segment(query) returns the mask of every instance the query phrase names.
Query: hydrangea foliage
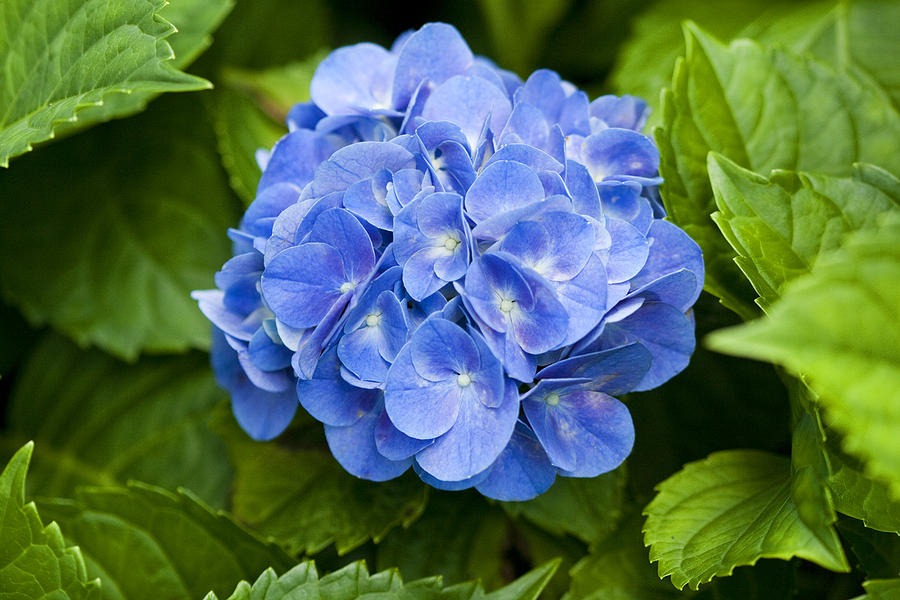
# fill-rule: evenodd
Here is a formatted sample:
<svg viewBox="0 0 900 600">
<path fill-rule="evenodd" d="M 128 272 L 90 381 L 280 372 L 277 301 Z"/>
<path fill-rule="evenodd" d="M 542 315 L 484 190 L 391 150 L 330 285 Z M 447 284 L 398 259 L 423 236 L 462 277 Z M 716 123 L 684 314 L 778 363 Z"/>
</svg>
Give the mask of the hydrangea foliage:
<svg viewBox="0 0 900 600">
<path fill-rule="evenodd" d="M 289 132 L 258 159 L 264 171 L 255 200 L 231 235 L 236 253 L 216 275 L 216 290 L 194 292 L 201 309 L 215 326 L 212 359 L 220 384 L 230 392 L 236 419 L 254 439 L 271 439 L 286 429 L 299 404 L 324 425 L 329 447 L 342 466 L 355 476 L 378 481 L 394 478 L 411 468 L 430 486 L 452 490 L 474 487 L 487 497 L 523 501 L 545 492 L 557 477 L 592 477 L 616 468 L 630 454 L 635 432 L 628 410 L 615 396 L 658 386 L 685 368 L 695 345 L 691 309 L 704 283 L 701 250 L 685 233 L 667 221 L 657 195 L 659 155 L 652 141 L 640 132 L 648 110 L 639 98 L 606 96 L 594 100 L 550 70 L 538 70 L 524 81 L 472 52 L 454 27 L 436 22 L 400 37 L 389 50 L 369 43 L 340 48 L 323 60 L 311 82 L 311 101 L 296 105 L 287 116 Z"/>
</svg>

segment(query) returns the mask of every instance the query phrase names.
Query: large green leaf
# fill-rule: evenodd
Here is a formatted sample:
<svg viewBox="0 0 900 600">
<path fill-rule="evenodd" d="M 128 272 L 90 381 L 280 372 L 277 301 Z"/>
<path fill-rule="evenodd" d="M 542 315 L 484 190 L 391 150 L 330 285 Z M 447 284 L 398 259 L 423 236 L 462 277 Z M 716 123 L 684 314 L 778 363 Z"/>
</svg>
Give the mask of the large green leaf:
<svg viewBox="0 0 900 600">
<path fill-rule="evenodd" d="M 377 483 L 356 478 L 345 471 L 332 457 L 325 442 L 321 424 L 304 415 L 308 420 L 289 430 L 276 441 L 264 443 L 254 441 L 242 431 L 226 408 L 217 412 L 214 428 L 225 439 L 229 455 L 236 471 L 233 486 L 233 511 L 240 520 L 264 534 L 275 538 L 292 552 L 314 554 L 333 542 L 341 555 L 370 539 L 380 541 L 395 525 L 407 526 L 422 514 L 426 501 L 426 488 L 411 472 L 394 481 Z"/>
<path fill-rule="evenodd" d="M 876 531 L 865 526 L 861 521 L 847 518 L 838 522 L 837 527 L 842 537 L 849 545 L 858 567 L 870 578 L 887 578 L 896 576 L 900 571 L 900 536 L 895 534 Z"/>
<path fill-rule="evenodd" d="M 396 567 L 409 578 L 420 578 L 439 572 L 448 584 L 479 578 L 487 587 L 500 586 L 509 567 L 504 561 L 510 534 L 510 524 L 503 511 L 487 502 L 481 495 L 474 492 L 451 492 L 431 491 L 425 513 L 407 528 L 394 530 L 381 541 L 376 548 L 378 570 Z"/>
<path fill-rule="evenodd" d="M 80 351 L 70 342 L 51 334 L 34 350 L 17 379 L 8 413 L 6 444 L 18 444 L 21 439 L 36 439 L 38 448 L 29 481 L 30 491 L 37 496 L 71 497 L 77 485 L 111 485 L 135 479 L 173 489 L 183 485 L 218 507 L 224 505 L 232 472 L 222 442 L 206 425 L 210 410 L 224 397 L 211 375 L 207 356 L 199 353 L 176 357 L 145 358 L 135 365 L 126 365 L 98 351 Z"/>
<path fill-rule="evenodd" d="M 779 363 L 794 372 L 808 377 L 826 409 L 826 419 L 844 434 L 844 450 L 863 459 L 871 476 L 886 480 L 895 496 L 900 494 L 900 447 L 895 439 L 900 422 L 900 267 L 900 212 L 891 212 L 875 230 L 858 232 L 849 238 L 844 247 L 819 262 L 811 274 L 797 279 L 787 288 L 781 301 L 774 305 L 768 317 L 739 327 L 716 332 L 707 339 L 712 347 L 721 351 Z"/>
<path fill-rule="evenodd" d="M 81 488 L 75 500 L 47 500 L 40 503 L 41 511 L 57 520 L 65 533 L 66 539 L 79 546 L 87 560 L 88 573 L 101 579 L 103 598 L 121 600 L 154 599 L 158 598 L 196 600 L 212 589 L 219 593 L 227 593 L 240 581 L 270 567 L 282 573 L 294 564 L 293 560 L 274 544 L 265 542 L 244 529 L 225 513 L 214 513 L 187 491 L 172 493 L 146 484 L 132 483 L 126 488 Z"/>
<path fill-rule="evenodd" d="M 486 595 L 479 583 L 470 583 L 444 588 L 440 575 L 404 584 L 397 569 L 383 571 L 370 576 L 364 561 L 358 561 L 319 579 L 313 562 L 301 563 L 279 578 L 271 569 L 266 571 L 251 585 L 244 580 L 227 600 L 286 600 L 290 598 L 315 598 L 323 600 L 355 600 L 359 598 L 391 598 L 405 600 L 536 600 L 558 566 L 558 562 L 550 562 L 531 571 L 504 587 Z M 204 600 L 216 600 L 217 596 L 211 592 Z"/>
<path fill-rule="evenodd" d="M 207 81 L 178 71 L 172 64 L 173 51 L 166 39 L 176 29 L 157 14 L 166 4 L 163 0 L 7 0 L 0 5 L 0 69 L 4 74 L 4 84 L 0 89 L 0 106 L 5 107 L 0 118 L 0 166 L 7 167 L 9 158 L 31 150 L 32 144 L 53 138 L 55 125 L 80 118 L 78 113 L 88 107 L 101 105 L 109 93 L 153 93 L 204 89 L 211 86 Z"/>
<path fill-rule="evenodd" d="M 547 531 L 557 535 L 571 534 L 588 543 L 600 542 L 615 529 L 622 514 L 626 477 L 624 467 L 595 478 L 569 478 L 559 477 L 549 491 L 534 499 L 526 502 L 502 503 L 503 508 L 511 515 L 524 517 Z"/>
<path fill-rule="evenodd" d="M 687 584 L 693 589 L 717 576 L 729 575 L 736 566 L 755 564 L 760 558 L 788 559 L 795 556 L 810 560 L 835 571 L 848 571 L 849 567 L 837 536 L 830 526 L 806 523 L 791 499 L 791 470 L 789 460 L 765 452 L 736 450 L 715 453 L 703 460 L 690 464 L 658 486 L 659 494 L 646 508 L 645 543 L 650 546 L 650 559 L 659 562 L 659 577 L 671 576 L 672 584 L 681 589 Z"/>
<path fill-rule="evenodd" d="M 209 324 L 189 296 L 191 290 L 213 287 L 213 274 L 230 254 L 225 230 L 237 220 L 235 205 L 215 154 L 213 136 L 199 111 L 200 99 L 192 96 L 166 96 L 139 118 L 113 123 L 69 139 L 19 161 L 16 168 L 0 174 L 0 278 L 6 299 L 19 306 L 35 325 L 48 322 L 83 345 L 92 343 L 122 357 L 134 359 L 141 350 L 160 352 L 208 346 Z"/>
<path fill-rule="evenodd" d="M 733 252 L 709 219 L 715 205 L 707 173 L 707 152 L 717 151 L 741 166 L 762 174 L 774 169 L 817 172 L 838 176 L 850 176 L 853 162 L 868 162 L 882 167 L 895 175 L 900 173 L 900 153 L 896 152 L 900 131 L 900 117 L 881 89 L 847 71 L 836 71 L 810 57 L 800 58 L 783 51 L 767 51 L 750 40 L 738 40 L 727 47 L 691 24 L 686 29 L 687 57 L 676 66 L 672 89 L 663 93 L 663 126 L 655 131 L 661 154 L 660 171 L 664 178 L 663 197 L 672 220 L 683 227 L 702 246 L 707 264 L 707 289 L 722 299 L 724 303 L 746 318 L 756 315 L 751 303 L 752 294 L 732 263 Z"/>
<path fill-rule="evenodd" d="M 25 481 L 33 446 L 30 442 L 15 453 L 0 475 L 0 565 L 0 600 L 15 600 L 23 598 L 55 598 L 61 600 L 74 600 L 99 597 L 99 581 L 88 581 L 84 558 L 77 547 L 67 547 L 58 526 L 54 523 L 44 526 L 33 502 L 25 505 Z"/>
<path fill-rule="evenodd" d="M 869 580 L 863 583 L 866 594 L 853 600 L 897 600 L 900 596 L 900 579 L 894 578 L 892 579 Z"/>
<path fill-rule="evenodd" d="M 891 497 L 888 482 L 867 476 L 864 472 L 865 467 L 859 460 L 846 454 L 831 435 L 828 444 L 828 456 L 831 469 L 829 484 L 836 509 L 840 512 L 860 520 L 868 527 L 880 531 L 900 534 L 900 501 Z"/>
<path fill-rule="evenodd" d="M 711 153 L 708 160 L 709 175 L 719 212 L 712 214 L 713 219 L 737 253 L 737 263 L 759 294 L 764 308 L 779 298 L 786 283 L 810 270 L 821 253 L 837 248 L 847 232 L 874 227 L 880 215 L 896 206 L 896 201 L 879 188 L 864 181 L 861 165 L 850 179 L 825 175 L 777 171 L 768 179 L 742 168 L 722 155 Z M 888 173 L 882 172 L 885 177 L 900 182 Z"/>
</svg>

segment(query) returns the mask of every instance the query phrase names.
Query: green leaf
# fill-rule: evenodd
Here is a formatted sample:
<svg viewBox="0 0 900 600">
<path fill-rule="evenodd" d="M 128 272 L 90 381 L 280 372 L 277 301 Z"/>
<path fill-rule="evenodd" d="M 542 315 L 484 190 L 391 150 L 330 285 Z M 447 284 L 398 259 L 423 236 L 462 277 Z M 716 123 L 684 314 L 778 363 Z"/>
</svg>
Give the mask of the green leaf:
<svg viewBox="0 0 900 600">
<path fill-rule="evenodd" d="M 808 559 L 834 571 L 850 571 L 836 534 L 831 527 L 810 525 L 804 522 L 791 499 L 791 472 L 789 460 L 756 450 L 715 452 L 702 461 L 691 463 L 658 486 L 659 494 L 646 508 L 645 543 L 650 546 L 650 559 L 659 562 L 660 578 L 668 576 L 678 590 L 688 585 L 693 589 L 717 576 L 730 575 L 736 566 L 755 564 L 761 558 L 788 559 L 795 556 Z"/>
<path fill-rule="evenodd" d="M 84 108 L 101 105 L 108 93 L 158 92 L 197 90 L 211 87 L 208 81 L 178 71 L 172 64 L 173 51 L 166 39 L 176 29 L 157 14 L 166 4 L 163 0 L 124 0 L 113 3 L 109 0 L 6 0 L 0 7 L 0 67 L 5 77 L 5 84 L 0 91 L 0 106 L 5 107 L 0 122 L 0 166 L 6 167 L 10 158 L 31 150 L 33 144 L 52 138 L 57 124 L 76 120 Z"/>
<path fill-rule="evenodd" d="M 197 108 L 200 99 L 189 96 L 167 96 L 135 120 L 111 123 L 20 160 L 15 169 L 0 174 L 0 194 L 5 200 L 0 207 L 0 277 L 7 300 L 20 307 L 33 324 L 50 323 L 83 345 L 94 344 L 125 359 L 134 359 L 140 351 L 177 351 L 209 345 L 209 324 L 189 295 L 192 290 L 213 287 L 213 274 L 230 255 L 225 229 L 237 221 L 235 206 L 213 148 L 212 135 Z"/>
<path fill-rule="evenodd" d="M 87 559 L 89 573 L 101 579 L 104 598 L 126 600 L 166 598 L 171 600 L 200 598 L 211 589 L 225 594 L 241 580 L 270 567 L 282 572 L 294 564 L 293 560 L 274 544 L 264 542 L 241 527 L 228 514 L 213 512 L 187 491 L 172 493 L 146 484 L 132 483 L 126 488 L 81 488 L 75 500 L 48 500 L 40 503 L 41 510 L 58 521 L 65 532 L 67 540 L 78 545 Z"/>
<path fill-rule="evenodd" d="M 262 172 L 256 160 L 256 151 L 260 149 L 269 150 L 279 138 L 287 132 L 286 128 L 278 124 L 261 111 L 251 99 L 243 93 L 227 88 L 216 90 L 212 105 L 212 111 L 217 139 L 217 144 L 222 163 L 228 173 L 230 185 L 242 200 L 245 206 L 249 206 L 256 196 L 256 191 Z"/>
<path fill-rule="evenodd" d="M 244 580 L 227 600 L 280 600 L 290 598 L 317 598 L 323 600 L 354 600 L 358 598 L 394 598 L 404 600 L 435 600 L 439 599 L 456 600 L 535 600 L 558 567 L 558 562 L 550 562 L 524 575 L 508 585 L 486 595 L 479 584 L 465 584 L 444 588 L 440 576 L 423 579 L 404 584 L 397 569 L 383 571 L 373 575 L 369 574 L 364 561 L 358 561 L 319 579 L 314 563 L 310 561 L 299 564 L 279 578 L 271 569 L 264 571 L 252 586 Z M 217 600 L 216 593 L 210 593 L 204 600 Z"/>
<path fill-rule="evenodd" d="M 575 478 L 559 477 L 547 492 L 528 502 L 500 503 L 511 516 L 522 516 L 549 532 L 558 535 L 571 534 L 588 543 L 599 542 L 615 530 L 621 517 L 625 491 L 625 469 L 621 468 L 594 478 Z"/>
<path fill-rule="evenodd" d="M 145 358 L 135 365 L 126 365 L 98 351 L 81 351 L 59 336 L 49 335 L 37 346 L 18 376 L 11 400 L 5 436 L 7 443 L 30 438 L 39 442 L 29 483 L 33 495 L 71 497 L 77 485 L 113 485 L 135 479 L 173 489 L 183 485 L 219 507 L 224 505 L 232 473 L 221 440 L 206 426 L 210 411 L 225 396 L 214 381 L 208 365 L 208 356 L 198 353 L 176 357 Z"/>
<path fill-rule="evenodd" d="M 411 473 L 394 481 L 377 483 L 356 478 L 348 473 L 335 461 L 327 447 L 320 423 L 310 420 L 282 435 L 277 441 L 264 443 L 254 441 L 241 430 L 227 409 L 223 406 L 214 417 L 214 430 L 223 437 L 236 472 L 233 487 L 233 511 L 240 520 L 256 530 L 279 541 L 291 552 L 313 554 L 334 543 L 338 553 L 343 554 L 370 539 L 379 542 L 395 525 L 407 526 L 423 513 L 427 497 L 426 487 Z"/>
<path fill-rule="evenodd" d="M 820 260 L 813 272 L 792 282 L 767 318 L 712 334 L 707 339 L 709 346 L 721 351 L 778 363 L 795 373 L 807 376 L 826 409 L 827 421 L 844 435 L 844 448 L 849 453 L 864 460 L 870 476 L 887 481 L 895 498 L 900 492 L 900 446 L 896 442 L 896 432 L 900 424 L 900 298 L 896 285 L 900 278 L 900 210 L 886 215 L 877 229 L 858 232 L 849 238 L 843 248 Z"/>
<path fill-rule="evenodd" d="M 853 600 L 898 600 L 900 597 L 900 579 L 895 578 L 893 579 L 872 580 L 862 583 L 867 593 Z"/>
<path fill-rule="evenodd" d="M 888 483 L 882 480 L 869 477 L 864 473 L 865 467 L 859 460 L 846 454 L 839 446 L 836 433 L 829 437 L 827 450 L 832 473 L 828 481 L 836 510 L 861 521 L 868 527 L 880 531 L 900 534 L 900 501 L 893 499 L 890 493 Z"/>
<path fill-rule="evenodd" d="M 544 43 L 548 35 L 564 16 L 573 0 L 557 0 L 553 1 L 535 0 L 481 0 L 479 3 L 490 33 L 495 56 L 501 66 L 524 75 L 533 69 L 535 60 L 544 47 Z"/>
<path fill-rule="evenodd" d="M 896 576 L 900 571 L 900 536 L 890 533 L 884 533 L 867 528 L 860 521 L 853 519 L 843 519 L 837 523 L 837 528 L 842 537 L 849 545 L 858 566 L 869 578 L 886 578 Z"/>
<path fill-rule="evenodd" d="M 481 495 L 474 492 L 445 492 L 434 490 L 429 494 L 428 506 L 422 516 L 407 528 L 397 529 L 385 537 L 376 547 L 377 566 L 379 570 L 396 567 L 409 578 L 420 578 L 439 572 L 448 584 L 477 578 L 490 588 L 501 585 L 509 565 L 505 564 L 504 555 L 509 539 L 509 522 L 502 510 L 489 504 Z"/>
<path fill-rule="evenodd" d="M 864 182 L 858 169 L 852 178 L 839 178 L 826 175 L 775 171 L 769 180 L 743 168 L 721 155 L 711 152 L 708 161 L 709 176 L 719 211 L 711 216 L 738 255 L 736 261 L 759 295 L 764 309 L 779 298 L 786 283 L 800 275 L 808 273 L 821 253 L 837 248 L 848 232 L 875 227 L 879 216 L 897 205 L 895 201 L 879 188 Z M 893 178 L 894 184 L 900 184 L 900 180 Z"/>
<path fill-rule="evenodd" d="M 660 174 L 666 179 L 662 194 L 671 218 L 699 242 L 707 260 L 707 289 L 746 319 L 754 316 L 750 293 L 731 262 L 733 252 L 709 219 L 715 205 L 707 173 L 706 157 L 709 151 L 719 152 L 741 166 L 762 174 L 774 169 L 817 172 L 835 176 L 849 176 L 853 162 L 868 162 L 882 167 L 895 175 L 900 173 L 900 153 L 896 153 L 896 141 L 900 136 L 900 116 L 880 89 L 846 71 L 838 72 L 810 57 L 800 58 L 783 51 L 766 51 L 751 40 L 739 40 L 726 47 L 692 24 L 686 30 L 687 57 L 676 66 L 672 90 L 663 93 L 663 126 L 655 131 L 661 154 Z"/>
<path fill-rule="evenodd" d="M 15 600 L 21 598 L 56 598 L 63 600 L 99 597 L 99 581 L 88 581 L 84 558 L 77 547 L 67 547 L 58 526 L 54 522 L 44 527 L 34 503 L 25 504 L 25 481 L 33 446 L 30 442 L 15 453 L 0 475 L 0 545 L 0 600 Z"/>
<path fill-rule="evenodd" d="M 212 104 L 213 115 L 219 150 L 224 165 L 229 174 L 232 187 L 247 206 L 254 199 L 261 172 L 255 156 L 258 149 L 269 150 L 279 138 L 287 132 L 285 120 L 289 110 L 295 104 L 309 99 L 309 88 L 313 73 L 325 54 L 320 52 L 303 61 L 261 71 L 233 68 L 227 68 L 222 72 L 223 86 L 215 92 Z"/>
</svg>

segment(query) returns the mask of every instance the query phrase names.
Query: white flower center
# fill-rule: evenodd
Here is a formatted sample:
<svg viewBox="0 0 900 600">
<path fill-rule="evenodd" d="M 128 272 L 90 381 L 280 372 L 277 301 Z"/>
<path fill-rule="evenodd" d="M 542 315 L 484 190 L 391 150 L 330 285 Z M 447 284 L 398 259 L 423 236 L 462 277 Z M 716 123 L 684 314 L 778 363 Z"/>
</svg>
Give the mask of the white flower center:
<svg viewBox="0 0 900 600">
<path fill-rule="evenodd" d="M 354 289 L 356 286 L 354 283 L 350 282 L 346 282 L 340 286 L 340 291 L 342 294 L 346 293 Z"/>
<path fill-rule="evenodd" d="M 559 393 L 553 392 L 549 394 L 544 398 L 545 403 L 550 406 L 555 406 L 559 404 L 560 398 Z"/>
<path fill-rule="evenodd" d="M 460 387 L 465 387 L 471 384 L 472 380 L 468 373 L 463 373 L 458 375 L 457 382 Z"/>
<path fill-rule="evenodd" d="M 367 327 L 375 327 L 379 325 L 381 321 L 382 317 L 381 313 L 374 313 L 367 315 L 365 320 Z"/>
<path fill-rule="evenodd" d="M 514 308 L 516 303 L 515 300 L 511 300 L 507 298 L 503 298 L 500 303 L 499 308 L 502 312 L 507 313 L 511 312 Z"/>
<path fill-rule="evenodd" d="M 456 250 L 460 243 L 460 240 L 453 236 L 448 233 L 444 238 L 443 244 L 444 248 L 452 252 Z"/>
</svg>

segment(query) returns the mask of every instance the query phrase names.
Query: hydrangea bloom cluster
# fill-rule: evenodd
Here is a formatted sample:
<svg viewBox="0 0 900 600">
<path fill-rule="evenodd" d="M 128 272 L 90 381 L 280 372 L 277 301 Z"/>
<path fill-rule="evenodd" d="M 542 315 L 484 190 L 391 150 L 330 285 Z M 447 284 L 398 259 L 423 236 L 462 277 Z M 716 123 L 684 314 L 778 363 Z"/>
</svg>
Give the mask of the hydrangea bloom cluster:
<svg viewBox="0 0 900 600">
<path fill-rule="evenodd" d="M 218 380 L 231 394 L 236 419 L 254 439 L 271 439 L 286 428 L 299 404 L 323 424 L 331 453 L 350 474 L 377 481 L 395 478 L 411 468 L 427 483 L 442 490 L 474 487 L 484 495 L 503 500 L 527 500 L 547 490 L 557 476 L 592 477 L 616 468 L 631 451 L 635 433 L 628 410 L 615 396 L 656 387 L 684 368 L 695 345 L 690 311 L 704 283 L 701 250 L 684 232 L 665 220 L 657 195 L 658 150 L 641 132 L 647 106 L 636 98 L 606 96 L 593 100 L 550 70 L 536 71 L 525 81 L 473 54 L 454 27 L 434 22 L 399 38 L 390 50 L 368 43 L 337 49 L 320 64 L 311 83 L 311 101 L 296 105 L 288 116 L 289 133 L 259 159 L 264 170 L 256 198 L 231 236 L 236 253 L 216 275 L 217 290 L 194 292 L 201 309 L 215 326 L 212 359 Z"/>
</svg>

